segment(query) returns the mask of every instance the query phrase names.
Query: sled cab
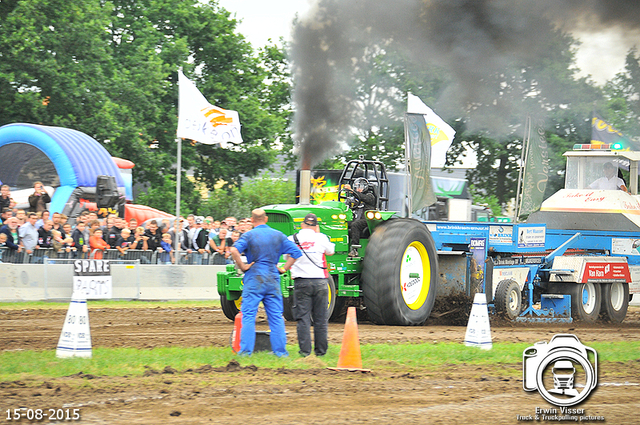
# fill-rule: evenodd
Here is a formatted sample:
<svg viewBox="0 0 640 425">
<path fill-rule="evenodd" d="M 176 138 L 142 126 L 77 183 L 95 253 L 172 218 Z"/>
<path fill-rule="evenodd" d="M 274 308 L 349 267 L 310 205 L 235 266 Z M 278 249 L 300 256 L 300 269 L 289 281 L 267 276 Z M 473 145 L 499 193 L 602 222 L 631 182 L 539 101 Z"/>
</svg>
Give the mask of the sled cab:
<svg viewBox="0 0 640 425">
<path fill-rule="evenodd" d="M 636 231 L 640 230 L 640 198 L 638 194 L 638 164 L 640 160 L 640 152 L 615 150 L 613 145 L 575 145 L 573 150 L 564 154 L 567 159 L 565 182 L 565 189 L 560 190 L 543 202 L 539 212 L 533 213 L 527 221 L 535 223 L 546 223 L 549 229 L 595 230 L 611 230 Z"/>
</svg>

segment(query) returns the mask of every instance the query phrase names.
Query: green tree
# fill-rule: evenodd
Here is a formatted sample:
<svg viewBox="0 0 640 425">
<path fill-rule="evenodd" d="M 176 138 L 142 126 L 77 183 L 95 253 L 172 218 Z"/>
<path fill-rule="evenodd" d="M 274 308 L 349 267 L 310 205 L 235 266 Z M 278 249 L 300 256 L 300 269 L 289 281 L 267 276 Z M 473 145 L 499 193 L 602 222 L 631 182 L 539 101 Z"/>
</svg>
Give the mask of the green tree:
<svg viewBox="0 0 640 425">
<path fill-rule="evenodd" d="M 295 182 L 286 180 L 281 177 L 277 177 L 269 173 L 266 173 L 256 178 L 249 180 L 240 188 L 232 188 L 228 191 L 216 191 L 212 193 L 208 199 L 198 210 L 198 214 L 205 215 L 211 215 L 218 218 L 233 216 L 249 217 L 252 210 L 263 206 L 275 204 L 291 204 L 295 203 Z"/>
<path fill-rule="evenodd" d="M 602 113 L 605 118 L 616 128 L 628 136 L 640 143 L 640 55 L 636 47 L 628 52 L 624 71 L 618 74 L 610 81 L 605 85 L 604 90 L 606 101 Z"/>
<path fill-rule="evenodd" d="M 7 114 L 2 113 L 2 124 L 18 120 L 77 128 L 86 126 L 87 121 L 101 123 L 100 128 L 109 124 L 102 119 L 104 111 L 113 106 L 106 92 L 106 82 L 110 76 L 109 55 L 106 49 L 108 15 L 98 2 L 45 0 L 41 1 L 24 0 L 16 2 L 4 2 L 0 27 L 0 49 L 2 56 L 0 67 L 1 101 Z"/>
<path fill-rule="evenodd" d="M 601 91 L 588 80 L 576 78 L 575 49 L 576 41 L 569 36 L 554 30 L 549 38 L 544 59 L 535 61 L 514 59 L 508 67 L 495 73 L 483 82 L 486 95 L 484 101 L 468 105 L 467 110 L 457 126 L 457 134 L 448 156 L 448 164 L 454 164 L 464 152 L 471 148 L 478 156 L 477 168 L 469 171 L 467 177 L 478 190 L 490 195 L 495 194 L 502 205 L 515 196 L 524 134 L 524 126 L 527 116 L 544 119 L 549 150 L 550 165 L 546 196 L 555 192 L 563 185 L 564 161 L 562 154 L 575 143 L 584 143 L 589 140 L 591 111 L 594 103 L 602 99 Z"/>
<path fill-rule="evenodd" d="M 494 216 L 499 216 L 503 214 L 503 209 L 496 195 L 487 195 L 483 193 L 477 191 L 473 185 L 469 185 L 469 189 L 472 199 L 473 205 L 485 205 L 490 208 Z"/>
<path fill-rule="evenodd" d="M 221 180 L 231 186 L 239 184 L 241 175 L 252 176 L 273 162 L 275 141 L 288 138 L 287 79 L 282 50 L 273 45 L 258 55 L 236 30 L 237 22 L 214 1 L 178 0 L 115 0 L 108 2 L 97 0 L 20 0 L 0 3 L 0 105 L 3 109 L 0 125 L 12 122 L 30 122 L 74 128 L 90 135 L 103 144 L 113 154 L 135 162 L 134 178 L 151 192 L 139 199 L 166 210 L 166 200 L 175 194 L 175 178 L 167 178 L 176 174 L 177 70 L 181 65 L 209 101 L 224 108 L 238 110 L 243 126 L 244 143 L 228 150 L 184 143 L 183 164 L 185 170 L 193 170 L 196 179 L 212 189 Z M 197 210 L 198 204 L 193 185 L 183 175 L 183 198 L 188 209 Z"/>
<path fill-rule="evenodd" d="M 169 157 L 156 172 L 156 179 L 166 173 L 174 173 L 174 165 L 177 87 L 175 69 L 184 65 L 185 74 L 195 82 L 205 97 L 213 104 L 239 112 L 244 143 L 223 150 L 215 146 L 183 143 L 183 164 L 186 169 L 191 168 L 197 181 L 202 182 L 211 190 L 221 181 L 226 185 L 239 185 L 241 176 L 253 176 L 258 170 L 268 167 L 276 157 L 270 147 L 286 126 L 286 114 L 279 109 L 278 100 L 265 101 L 270 92 L 267 80 L 280 78 L 265 64 L 266 59 L 278 55 L 275 47 L 270 50 L 271 56 L 257 56 L 241 35 L 235 32 L 237 23 L 226 10 L 219 8 L 214 1 L 206 2 L 171 0 L 137 1 L 117 0 L 113 16 L 119 30 L 118 38 L 112 43 L 119 55 L 134 61 L 140 49 L 160 58 L 171 70 L 166 76 L 164 96 L 159 97 L 164 101 L 155 103 L 162 105 L 161 117 L 151 133 L 154 146 Z M 122 40 L 130 40 L 131 45 L 123 45 Z M 197 204 L 189 204 L 190 209 L 196 210 Z M 159 184 L 167 183 L 160 179 Z"/>
</svg>

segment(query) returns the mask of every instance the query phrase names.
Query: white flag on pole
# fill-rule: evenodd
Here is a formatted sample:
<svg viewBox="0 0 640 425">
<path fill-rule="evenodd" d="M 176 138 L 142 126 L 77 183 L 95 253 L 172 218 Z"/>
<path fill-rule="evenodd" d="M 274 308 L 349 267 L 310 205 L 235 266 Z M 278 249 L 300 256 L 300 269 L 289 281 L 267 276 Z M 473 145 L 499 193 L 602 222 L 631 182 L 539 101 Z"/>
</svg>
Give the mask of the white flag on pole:
<svg viewBox="0 0 640 425">
<path fill-rule="evenodd" d="M 194 83 L 184 76 L 181 70 L 179 70 L 179 114 L 177 132 L 177 137 L 191 139 L 204 144 L 220 144 L 224 147 L 228 142 L 237 143 L 242 143 L 239 117 L 237 111 L 226 110 L 210 104 L 197 88 Z"/>
<path fill-rule="evenodd" d="M 455 136 L 455 130 L 451 127 L 443 120 L 430 108 L 424 104 L 420 98 L 408 92 L 408 102 L 407 113 L 422 114 L 425 118 L 426 123 L 430 134 L 431 142 L 431 168 L 440 168 L 444 167 L 446 160 L 446 154 Z"/>
</svg>

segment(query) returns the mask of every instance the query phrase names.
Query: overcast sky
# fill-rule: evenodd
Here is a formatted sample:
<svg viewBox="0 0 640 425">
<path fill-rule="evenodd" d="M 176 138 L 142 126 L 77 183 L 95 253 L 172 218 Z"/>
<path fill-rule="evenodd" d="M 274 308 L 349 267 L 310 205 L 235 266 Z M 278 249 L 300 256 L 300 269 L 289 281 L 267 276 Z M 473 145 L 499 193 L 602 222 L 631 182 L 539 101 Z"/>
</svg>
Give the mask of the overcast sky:
<svg viewBox="0 0 640 425">
<path fill-rule="evenodd" d="M 239 27 L 239 32 L 245 36 L 256 47 L 264 46 L 269 38 L 277 41 L 281 36 L 290 39 L 291 24 L 297 12 L 301 17 L 309 11 L 312 0 L 219 0 L 220 6 L 233 13 L 237 13 L 236 18 L 243 21 Z"/>
<path fill-rule="evenodd" d="M 289 40 L 291 31 L 291 23 L 296 14 L 303 16 L 309 12 L 315 0 L 219 0 L 219 4 L 229 11 L 236 14 L 236 18 L 242 21 L 238 29 L 256 48 L 264 46 L 269 38 L 277 42 L 281 36 Z M 583 41 L 583 45 L 577 54 L 578 64 L 584 75 L 591 74 L 596 82 L 602 84 L 624 68 L 624 60 L 630 46 L 622 43 L 620 38 L 614 33 L 599 33 L 575 35 Z"/>
</svg>

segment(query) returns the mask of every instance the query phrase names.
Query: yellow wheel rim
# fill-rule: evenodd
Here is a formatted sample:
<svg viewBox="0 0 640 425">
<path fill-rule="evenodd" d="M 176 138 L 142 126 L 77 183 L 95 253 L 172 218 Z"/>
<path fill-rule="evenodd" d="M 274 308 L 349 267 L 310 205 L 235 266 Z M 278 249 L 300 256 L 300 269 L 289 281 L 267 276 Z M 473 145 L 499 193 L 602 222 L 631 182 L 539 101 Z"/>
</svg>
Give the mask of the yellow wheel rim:
<svg viewBox="0 0 640 425">
<path fill-rule="evenodd" d="M 331 284 L 327 281 L 328 291 L 328 302 L 327 309 L 329 309 L 330 308 L 333 295 L 331 288 Z M 332 279 L 332 277 L 329 277 L 329 279 Z"/>
<path fill-rule="evenodd" d="M 234 303 L 237 309 L 240 310 L 241 310 L 242 301 L 242 297 L 241 297 L 236 300 L 234 300 Z"/>
<path fill-rule="evenodd" d="M 404 301 L 409 308 L 413 310 L 417 310 L 423 306 L 429 293 L 430 287 L 430 262 L 427 250 L 423 244 L 418 241 L 413 241 L 406 249 L 402 257 L 402 261 L 400 273 L 400 279 L 401 291 Z"/>
</svg>

